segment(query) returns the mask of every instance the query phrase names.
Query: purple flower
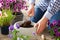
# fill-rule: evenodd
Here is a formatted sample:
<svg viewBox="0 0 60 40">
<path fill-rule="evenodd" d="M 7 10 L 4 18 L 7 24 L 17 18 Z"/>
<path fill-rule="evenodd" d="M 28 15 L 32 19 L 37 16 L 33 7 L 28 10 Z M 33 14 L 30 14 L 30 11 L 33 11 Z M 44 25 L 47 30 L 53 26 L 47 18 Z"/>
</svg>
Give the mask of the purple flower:
<svg viewBox="0 0 60 40">
<path fill-rule="evenodd" d="M 25 10 L 28 10 L 27 6 L 26 5 Z"/>
<path fill-rule="evenodd" d="M 60 32 L 58 32 L 59 37 L 60 36 Z"/>
<path fill-rule="evenodd" d="M 10 31 L 14 30 L 14 26 L 12 25 L 10 25 L 9 29 Z"/>
<path fill-rule="evenodd" d="M 54 32 L 54 36 L 58 38 L 59 36 L 60 38 L 60 28 L 59 30 L 60 26 L 60 20 L 55 21 L 57 20 L 55 20 L 51 23 L 47 23 L 49 24 L 49 28 L 52 27 L 50 28 L 54 30 L 50 30 Z M 52 33 L 52 35 L 53 35 L 53 34 Z"/>
<path fill-rule="evenodd" d="M 55 19 L 52 23 L 54 26 L 57 25 L 57 21 Z"/>
<path fill-rule="evenodd" d="M 18 0 L 13 0 L 13 2 L 16 2 Z"/>
<path fill-rule="evenodd" d="M 15 11 L 17 12 L 20 12 L 20 10 L 25 8 L 27 11 L 27 6 L 25 4 L 26 2 L 22 0 L 19 0 L 19 2 L 15 4 L 13 9 L 15 9 L 12 11 L 16 12 Z M 17 10 L 18 8 L 18 11 Z"/>
<path fill-rule="evenodd" d="M 7 9 L 11 8 L 10 7 L 9 3 L 6 3 L 5 8 Z"/>
<path fill-rule="evenodd" d="M 0 8 L 11 9 L 14 11 L 12 12 L 20 12 L 22 8 L 23 10 L 25 8 L 27 11 L 26 1 L 24 0 L 0 0 L 0 2 L 2 5 L 2 7 Z M 18 10 L 17 11 L 17 9 L 18 9 Z"/>
<path fill-rule="evenodd" d="M 60 31 L 59 33 L 58 28 L 55 28 L 55 30 L 54 28 L 55 36 L 59 37 L 60 35 Z"/>
<path fill-rule="evenodd" d="M 16 26 L 19 30 L 20 26 L 19 23 L 18 25 L 17 23 Z"/>
<path fill-rule="evenodd" d="M 13 3 L 11 2 L 16 2 L 16 0 L 6 0 L 6 2 Z"/>
<path fill-rule="evenodd" d="M 9 34 L 8 37 L 11 38 L 14 36 L 11 34 Z"/>
<path fill-rule="evenodd" d="M 53 27 L 55 26 L 51 23 L 50 26 Z"/>
<path fill-rule="evenodd" d="M 57 26 L 60 26 L 60 20 L 58 20 L 58 22 Z"/>
<path fill-rule="evenodd" d="M 18 3 L 17 2 L 14 6 L 13 11 L 16 12 L 20 12 L 20 11 L 22 8 L 22 4 Z"/>
<path fill-rule="evenodd" d="M 58 32 L 56 32 L 55 35 L 57 38 L 59 36 Z"/>
<path fill-rule="evenodd" d="M 48 24 L 49 26 L 50 22 L 48 19 Z"/>
<path fill-rule="evenodd" d="M 60 24 L 59 22 L 57 26 L 60 26 Z"/>
<path fill-rule="evenodd" d="M 34 33 L 33 31 L 33 35 L 36 35 L 35 31 Z"/>
<path fill-rule="evenodd" d="M 54 28 L 54 31 L 55 33 L 58 32 L 58 28 Z"/>
<path fill-rule="evenodd" d="M 2 1 L 4 0 L 0 0 L 0 4 Z"/>
<path fill-rule="evenodd" d="M 60 32 L 56 32 L 55 35 L 55 36 L 59 37 L 60 36 Z"/>
<path fill-rule="evenodd" d="M 22 0 L 18 0 L 21 2 L 22 2 Z"/>
</svg>

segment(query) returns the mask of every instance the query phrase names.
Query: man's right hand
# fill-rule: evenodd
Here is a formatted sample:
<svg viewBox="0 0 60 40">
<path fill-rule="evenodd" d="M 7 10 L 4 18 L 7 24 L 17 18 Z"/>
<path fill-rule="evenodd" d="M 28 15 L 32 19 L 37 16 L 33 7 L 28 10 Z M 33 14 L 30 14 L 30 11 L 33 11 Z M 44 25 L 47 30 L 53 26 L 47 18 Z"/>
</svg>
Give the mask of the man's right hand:
<svg viewBox="0 0 60 40">
<path fill-rule="evenodd" d="M 34 4 L 31 4 L 29 7 L 27 12 L 28 16 L 31 16 L 29 17 L 34 16 Z"/>
</svg>

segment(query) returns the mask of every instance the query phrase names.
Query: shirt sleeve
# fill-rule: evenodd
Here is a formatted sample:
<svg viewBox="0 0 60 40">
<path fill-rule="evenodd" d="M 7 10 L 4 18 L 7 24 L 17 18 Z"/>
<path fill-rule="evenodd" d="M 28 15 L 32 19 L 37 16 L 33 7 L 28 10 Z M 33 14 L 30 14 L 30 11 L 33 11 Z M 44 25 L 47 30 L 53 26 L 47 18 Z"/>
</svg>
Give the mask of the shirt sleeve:
<svg viewBox="0 0 60 40">
<path fill-rule="evenodd" d="M 47 10 L 44 15 L 45 17 L 49 19 L 55 14 L 56 14 L 57 11 L 60 10 L 60 0 L 55 0 L 51 2 L 50 3 L 47 9 Z"/>
<path fill-rule="evenodd" d="M 30 5 L 31 4 L 35 4 L 35 0 L 29 0 Z"/>
</svg>

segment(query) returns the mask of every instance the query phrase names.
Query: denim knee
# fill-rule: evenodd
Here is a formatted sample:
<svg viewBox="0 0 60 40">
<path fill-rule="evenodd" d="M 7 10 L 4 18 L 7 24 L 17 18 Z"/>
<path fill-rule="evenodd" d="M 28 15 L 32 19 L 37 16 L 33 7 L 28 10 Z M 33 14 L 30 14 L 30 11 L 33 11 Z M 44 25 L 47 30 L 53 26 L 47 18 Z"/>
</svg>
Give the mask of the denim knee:
<svg viewBox="0 0 60 40">
<path fill-rule="evenodd" d="M 53 20 L 60 20 L 60 9 L 57 13 L 56 11 L 56 14 L 51 17 L 50 22 L 53 22 Z"/>
<path fill-rule="evenodd" d="M 35 7 L 34 17 L 33 15 L 30 19 L 31 21 L 36 23 L 41 19 L 44 14 L 42 10 L 38 7 Z"/>
</svg>

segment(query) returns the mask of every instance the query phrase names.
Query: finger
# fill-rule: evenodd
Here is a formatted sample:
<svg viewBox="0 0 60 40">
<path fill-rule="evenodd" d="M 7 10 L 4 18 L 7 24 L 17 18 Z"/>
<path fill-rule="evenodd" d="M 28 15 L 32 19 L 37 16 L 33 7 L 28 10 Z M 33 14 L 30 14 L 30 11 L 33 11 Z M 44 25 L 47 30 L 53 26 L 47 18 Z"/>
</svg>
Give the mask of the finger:
<svg viewBox="0 0 60 40">
<path fill-rule="evenodd" d="M 31 12 L 32 12 L 32 8 L 30 6 L 27 11 L 28 13 Z"/>
<path fill-rule="evenodd" d="M 36 33 L 39 34 L 40 32 L 40 27 L 41 27 L 39 23 Z"/>
<path fill-rule="evenodd" d="M 32 11 L 32 14 L 31 12 L 30 16 L 34 16 L 34 11 Z"/>
<path fill-rule="evenodd" d="M 46 27 L 46 25 L 41 25 L 41 23 L 38 27 L 36 32 L 38 33 L 36 34 L 41 34 L 42 32 Z"/>
<path fill-rule="evenodd" d="M 37 23 L 33 26 L 37 28 L 38 27 L 38 23 Z"/>
<path fill-rule="evenodd" d="M 32 16 L 34 16 L 34 8 L 32 11 Z"/>
<path fill-rule="evenodd" d="M 30 9 L 27 13 L 27 14 L 29 17 L 32 11 Z"/>
</svg>

